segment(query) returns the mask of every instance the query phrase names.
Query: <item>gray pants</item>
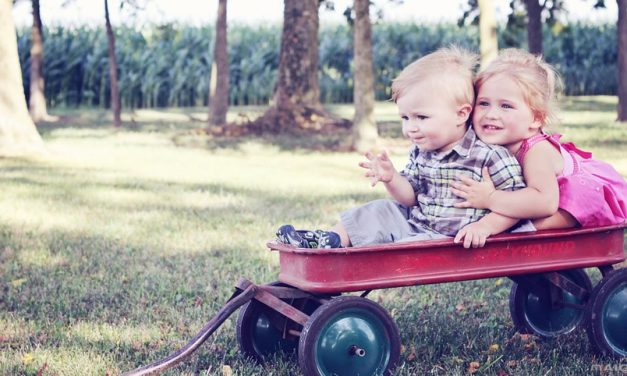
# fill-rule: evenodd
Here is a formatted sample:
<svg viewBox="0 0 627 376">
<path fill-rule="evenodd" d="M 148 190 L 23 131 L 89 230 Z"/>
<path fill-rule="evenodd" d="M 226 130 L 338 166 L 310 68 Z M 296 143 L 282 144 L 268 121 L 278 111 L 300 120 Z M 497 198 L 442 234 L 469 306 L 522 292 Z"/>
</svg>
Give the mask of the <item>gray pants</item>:
<svg viewBox="0 0 627 376">
<path fill-rule="evenodd" d="M 353 246 L 358 246 L 390 243 L 449 238 L 429 228 L 416 226 L 408 222 L 411 208 L 407 208 L 392 200 L 386 199 L 382 199 L 369 202 L 364 205 L 352 208 L 346 211 L 341 214 L 341 222 L 349 236 L 350 241 Z"/>
<path fill-rule="evenodd" d="M 452 238 L 425 227 L 415 225 L 409 222 L 411 208 L 405 207 L 395 201 L 387 199 L 379 199 L 363 205 L 349 209 L 341 214 L 341 222 L 347 232 L 352 246 L 357 246 L 426 240 Z M 514 233 L 536 231 L 530 220 L 522 220 L 508 232 Z"/>
</svg>

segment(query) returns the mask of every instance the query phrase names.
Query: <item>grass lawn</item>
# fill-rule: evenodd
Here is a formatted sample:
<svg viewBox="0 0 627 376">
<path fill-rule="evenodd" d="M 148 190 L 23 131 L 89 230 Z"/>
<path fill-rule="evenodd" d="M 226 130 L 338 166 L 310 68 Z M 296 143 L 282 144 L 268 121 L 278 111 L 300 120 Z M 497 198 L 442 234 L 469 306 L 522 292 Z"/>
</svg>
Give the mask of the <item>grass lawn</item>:
<svg viewBox="0 0 627 376">
<path fill-rule="evenodd" d="M 337 221 L 339 211 L 386 195 L 383 187 L 371 188 L 356 165 L 362 158 L 357 154 L 324 151 L 320 146 L 340 142 L 331 135 L 301 139 L 282 136 L 221 140 L 199 134 L 206 109 L 141 110 L 125 117 L 127 128 L 118 131 L 109 126 L 108 113 L 98 110 L 63 110 L 61 122 L 40 125 L 40 130 L 52 154 L 47 160 L 0 159 L 0 375 L 115 375 L 161 358 L 183 346 L 225 302 L 240 276 L 261 284 L 277 279 L 279 257 L 264 246 L 279 225 L 289 223 L 306 228 L 327 228 Z M 509 279 L 486 280 L 375 291 L 368 296 L 386 307 L 399 325 L 403 347 L 397 375 L 466 374 L 476 361 L 481 375 L 589 375 L 595 365 L 617 365 L 621 363 L 595 357 L 582 330 L 547 343 L 514 332 L 508 309 Z M 616 98 L 612 97 L 565 98 L 561 134 L 600 159 L 607 160 L 627 177 L 627 124 L 614 123 Z M 265 365 L 257 365 L 238 354 L 234 315 L 189 359 L 165 374 L 174 375 L 283 375 L 300 375 L 295 359 L 284 355 Z M 403 166 L 409 144 L 401 139 L 394 104 L 378 103 L 376 114 L 397 167 Z M 231 108 L 231 119 L 258 115 L 264 108 Z M 331 110 L 350 118 L 351 106 L 331 106 Z M 590 271 L 596 281 L 599 273 Z"/>
</svg>

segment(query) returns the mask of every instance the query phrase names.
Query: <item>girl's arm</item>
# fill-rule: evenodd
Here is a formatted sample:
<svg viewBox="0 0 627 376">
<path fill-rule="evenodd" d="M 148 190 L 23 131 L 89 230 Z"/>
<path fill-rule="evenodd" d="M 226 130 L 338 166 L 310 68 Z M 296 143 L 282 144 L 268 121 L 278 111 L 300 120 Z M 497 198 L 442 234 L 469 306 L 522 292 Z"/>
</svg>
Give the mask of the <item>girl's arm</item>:
<svg viewBox="0 0 627 376">
<path fill-rule="evenodd" d="M 484 246 L 488 237 L 502 232 L 510 228 L 518 222 L 518 219 L 510 218 L 493 212 L 487 214 L 478 221 L 469 224 L 462 228 L 456 235 L 454 239 L 454 243 L 460 243 L 463 239 L 463 244 L 464 248 L 475 248 Z"/>
<path fill-rule="evenodd" d="M 540 218 L 552 215 L 557 211 L 559 202 L 559 190 L 556 175 L 563 167 L 562 155 L 548 142 L 540 142 L 530 149 L 525 156 L 523 173 L 527 187 L 516 191 L 506 191 L 496 190 L 488 174 L 484 173 L 484 182 L 477 182 L 465 177 L 460 178 L 461 182 L 453 183 L 453 193 L 467 200 L 454 206 L 464 208 L 469 207 L 484 208 L 503 215 L 514 218 Z"/>
<path fill-rule="evenodd" d="M 543 218 L 539 218 L 532 221 L 533 225 L 537 230 L 554 229 L 570 228 L 575 227 L 579 224 L 577 220 L 569 213 L 561 209 L 559 209 L 556 213 L 548 217 Z"/>
</svg>

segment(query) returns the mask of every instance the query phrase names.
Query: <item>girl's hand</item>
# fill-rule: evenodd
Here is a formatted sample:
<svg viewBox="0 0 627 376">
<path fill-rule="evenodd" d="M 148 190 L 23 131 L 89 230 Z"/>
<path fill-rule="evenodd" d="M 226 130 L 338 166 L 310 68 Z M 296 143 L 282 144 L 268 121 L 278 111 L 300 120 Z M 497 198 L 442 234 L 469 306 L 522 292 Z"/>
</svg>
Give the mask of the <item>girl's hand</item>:
<svg viewBox="0 0 627 376">
<path fill-rule="evenodd" d="M 457 234 L 454 239 L 454 243 L 460 243 L 463 239 L 463 244 L 464 248 L 478 248 L 484 246 L 488 237 L 492 234 L 492 229 L 487 225 L 481 221 L 477 221 L 469 224 L 462 228 Z"/>
<path fill-rule="evenodd" d="M 397 172 L 390 159 L 387 151 L 383 151 L 377 155 L 375 155 L 370 152 L 365 153 L 365 157 L 369 160 L 366 162 L 360 162 L 359 166 L 368 170 L 365 174 L 366 177 L 370 178 L 371 182 L 371 186 L 375 186 L 379 182 L 387 183 L 391 182 L 394 176 Z"/>
<path fill-rule="evenodd" d="M 474 181 L 473 179 L 463 176 L 460 177 L 460 181 L 451 183 L 451 191 L 455 195 L 465 199 L 465 202 L 455 203 L 454 206 L 458 208 L 466 208 L 489 209 L 490 203 L 490 197 L 496 190 L 493 182 L 486 166 L 482 170 L 483 181 L 481 182 Z"/>
</svg>

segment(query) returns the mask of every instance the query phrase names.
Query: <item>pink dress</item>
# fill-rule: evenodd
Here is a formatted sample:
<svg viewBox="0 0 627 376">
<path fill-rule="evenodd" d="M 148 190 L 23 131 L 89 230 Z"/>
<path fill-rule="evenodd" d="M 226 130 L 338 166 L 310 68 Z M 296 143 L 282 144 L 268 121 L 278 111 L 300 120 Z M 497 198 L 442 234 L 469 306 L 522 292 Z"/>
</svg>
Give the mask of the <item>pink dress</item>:
<svg viewBox="0 0 627 376">
<path fill-rule="evenodd" d="M 559 150 L 564 160 L 564 167 L 562 172 L 557 178 L 560 192 L 559 207 L 572 215 L 584 227 L 600 226 L 624 223 L 627 217 L 627 182 L 612 166 L 604 162 L 592 159 L 592 154 L 578 149 L 571 143 L 559 143 L 561 135 L 541 133 L 524 140 L 516 156 L 521 166 L 528 150 L 541 140 L 547 140 Z"/>
</svg>

